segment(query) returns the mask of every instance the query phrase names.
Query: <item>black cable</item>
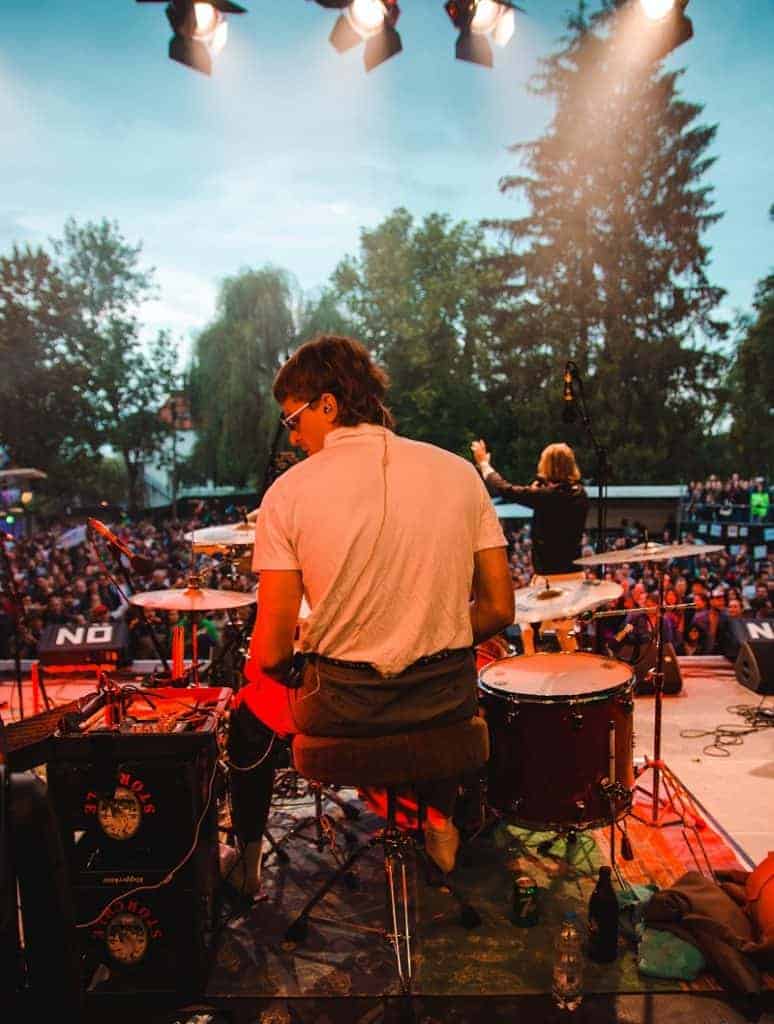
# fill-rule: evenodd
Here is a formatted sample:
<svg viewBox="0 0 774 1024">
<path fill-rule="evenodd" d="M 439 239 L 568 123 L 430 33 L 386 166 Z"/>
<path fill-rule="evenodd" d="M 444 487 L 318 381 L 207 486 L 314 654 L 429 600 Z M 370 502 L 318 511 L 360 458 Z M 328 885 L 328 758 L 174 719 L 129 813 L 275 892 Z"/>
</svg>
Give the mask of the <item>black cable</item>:
<svg viewBox="0 0 774 1024">
<path fill-rule="evenodd" d="M 726 708 L 727 713 L 738 715 L 744 719 L 744 723 L 719 724 L 711 730 L 687 729 L 680 731 L 680 738 L 695 739 L 713 736 L 713 742 L 704 747 L 702 752 L 707 756 L 720 757 L 731 757 L 730 747 L 741 746 L 745 736 L 774 727 L 774 708 L 763 708 L 767 695 L 763 695 L 758 705 L 733 705 Z"/>
</svg>

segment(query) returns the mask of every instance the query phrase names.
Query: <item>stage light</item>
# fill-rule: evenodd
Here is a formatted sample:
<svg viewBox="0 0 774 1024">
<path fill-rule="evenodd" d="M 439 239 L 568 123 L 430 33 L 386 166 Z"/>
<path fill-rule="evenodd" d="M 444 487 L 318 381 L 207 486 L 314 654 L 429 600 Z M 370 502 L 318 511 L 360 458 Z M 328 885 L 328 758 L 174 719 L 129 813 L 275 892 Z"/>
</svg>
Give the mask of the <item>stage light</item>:
<svg viewBox="0 0 774 1024">
<path fill-rule="evenodd" d="M 166 6 L 166 15 L 174 34 L 169 44 L 169 54 L 170 58 L 205 74 L 210 74 L 212 69 L 212 57 L 221 52 L 228 38 L 228 26 L 225 15 L 246 13 L 246 9 L 230 0 L 172 0 Z M 136 0 L 140 3 L 166 2 L 164 0 Z"/>
<path fill-rule="evenodd" d="M 367 38 L 378 33 L 383 29 L 385 21 L 385 8 L 381 0 L 353 0 L 346 9 L 345 14 L 355 32 L 363 38 Z"/>
<path fill-rule="evenodd" d="M 693 25 L 684 12 L 689 0 L 635 0 L 637 5 L 636 9 L 640 16 L 637 20 L 636 32 L 640 35 L 640 47 L 646 59 L 652 61 L 662 60 L 672 51 L 693 37 Z"/>
<path fill-rule="evenodd" d="M 455 52 L 456 58 L 488 67 L 493 67 L 492 49 L 486 37 L 490 36 L 497 45 L 504 46 L 510 41 L 515 29 L 515 10 L 522 10 L 506 0 L 446 0 L 445 9 L 452 22 L 459 31 Z"/>
<path fill-rule="evenodd" d="M 674 0 L 640 0 L 640 5 L 645 16 L 652 20 L 659 20 L 666 16 L 674 7 Z"/>
<path fill-rule="evenodd" d="M 318 4 L 327 8 L 343 9 L 344 13 L 340 15 L 332 29 L 329 40 L 336 50 L 342 53 L 364 41 L 364 65 L 368 72 L 402 50 L 401 38 L 395 28 L 400 12 L 397 0 L 353 0 L 349 2 L 338 0 L 317 0 Z"/>
</svg>

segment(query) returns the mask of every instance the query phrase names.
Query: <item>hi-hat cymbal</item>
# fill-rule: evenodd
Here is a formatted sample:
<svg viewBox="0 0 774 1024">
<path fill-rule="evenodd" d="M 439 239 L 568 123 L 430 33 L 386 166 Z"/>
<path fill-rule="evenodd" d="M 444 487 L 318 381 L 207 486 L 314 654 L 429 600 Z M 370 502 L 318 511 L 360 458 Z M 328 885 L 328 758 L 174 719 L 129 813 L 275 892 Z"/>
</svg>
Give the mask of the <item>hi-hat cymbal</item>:
<svg viewBox="0 0 774 1024">
<path fill-rule="evenodd" d="M 189 587 L 185 589 L 176 588 L 133 594 L 129 599 L 129 603 L 146 608 L 167 611 L 173 610 L 190 612 L 225 609 L 245 606 L 256 602 L 256 593 Z"/>
<path fill-rule="evenodd" d="M 572 582 L 554 583 L 546 588 L 529 587 L 516 592 L 514 623 L 529 623 L 556 619 L 573 618 L 600 605 L 617 599 L 623 593 L 623 589 L 619 584 L 607 581 L 585 580 Z"/>
<path fill-rule="evenodd" d="M 591 566 L 603 564 L 619 564 L 632 562 L 667 561 L 674 558 L 693 557 L 724 551 L 725 545 L 694 544 L 686 543 L 665 545 L 649 541 L 629 548 L 609 551 L 575 560 L 575 564 L 581 566 Z"/>
<path fill-rule="evenodd" d="M 227 524 L 203 528 L 186 534 L 186 539 L 194 548 L 206 553 L 229 547 L 244 546 L 253 546 L 255 537 L 255 522 L 251 523 Z"/>
</svg>

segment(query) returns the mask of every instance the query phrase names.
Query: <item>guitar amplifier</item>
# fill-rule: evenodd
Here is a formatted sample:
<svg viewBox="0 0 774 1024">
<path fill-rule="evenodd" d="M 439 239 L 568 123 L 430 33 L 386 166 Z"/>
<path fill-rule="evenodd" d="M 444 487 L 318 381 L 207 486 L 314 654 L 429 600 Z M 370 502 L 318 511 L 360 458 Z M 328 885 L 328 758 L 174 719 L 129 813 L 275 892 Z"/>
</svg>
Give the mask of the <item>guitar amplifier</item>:
<svg viewBox="0 0 774 1024">
<path fill-rule="evenodd" d="M 50 625 L 43 630 L 38 645 L 39 662 L 44 666 L 94 664 L 105 664 L 124 665 L 129 662 L 129 633 L 125 622 L 116 622 L 93 624 L 86 626 Z"/>
<path fill-rule="evenodd" d="M 57 735 L 51 740 L 51 757 L 47 767 L 49 789 L 62 836 L 76 908 L 80 951 L 92 990 L 109 993 L 138 990 L 179 993 L 200 982 L 208 966 L 208 951 L 214 928 L 215 894 L 219 881 L 217 820 L 218 762 L 217 729 L 231 695 L 230 689 L 213 687 L 144 689 L 124 688 L 120 721 L 113 721 L 111 708 L 98 709 L 71 734 Z"/>
</svg>

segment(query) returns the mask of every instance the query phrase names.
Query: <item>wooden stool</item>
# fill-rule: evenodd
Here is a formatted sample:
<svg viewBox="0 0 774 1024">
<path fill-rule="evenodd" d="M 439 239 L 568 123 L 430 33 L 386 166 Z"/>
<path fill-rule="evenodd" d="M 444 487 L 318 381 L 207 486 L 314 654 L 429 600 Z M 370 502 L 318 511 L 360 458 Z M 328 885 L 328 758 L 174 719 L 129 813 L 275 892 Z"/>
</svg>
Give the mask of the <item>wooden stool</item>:
<svg viewBox="0 0 774 1024">
<path fill-rule="evenodd" d="M 477 716 L 460 723 L 389 736 L 360 738 L 340 738 L 297 735 L 293 742 L 294 764 L 301 774 L 324 784 L 385 789 L 387 793 L 387 823 L 364 843 L 357 847 L 340 867 L 311 897 L 286 931 L 288 941 L 301 942 L 307 937 L 309 914 L 337 881 L 348 874 L 355 862 L 376 845 L 382 845 L 387 885 L 388 914 L 391 930 L 385 933 L 394 949 L 399 979 L 404 992 L 410 992 L 412 971 L 406 856 L 410 848 L 428 863 L 423 845 L 423 819 L 421 805 L 418 815 L 418 829 L 414 833 L 398 828 L 396 821 L 397 790 L 425 783 L 455 778 L 483 767 L 489 757 L 489 735 L 484 719 Z M 461 924 L 473 928 L 481 922 L 475 909 L 465 902 L 444 876 L 444 883 L 461 904 Z"/>
</svg>

